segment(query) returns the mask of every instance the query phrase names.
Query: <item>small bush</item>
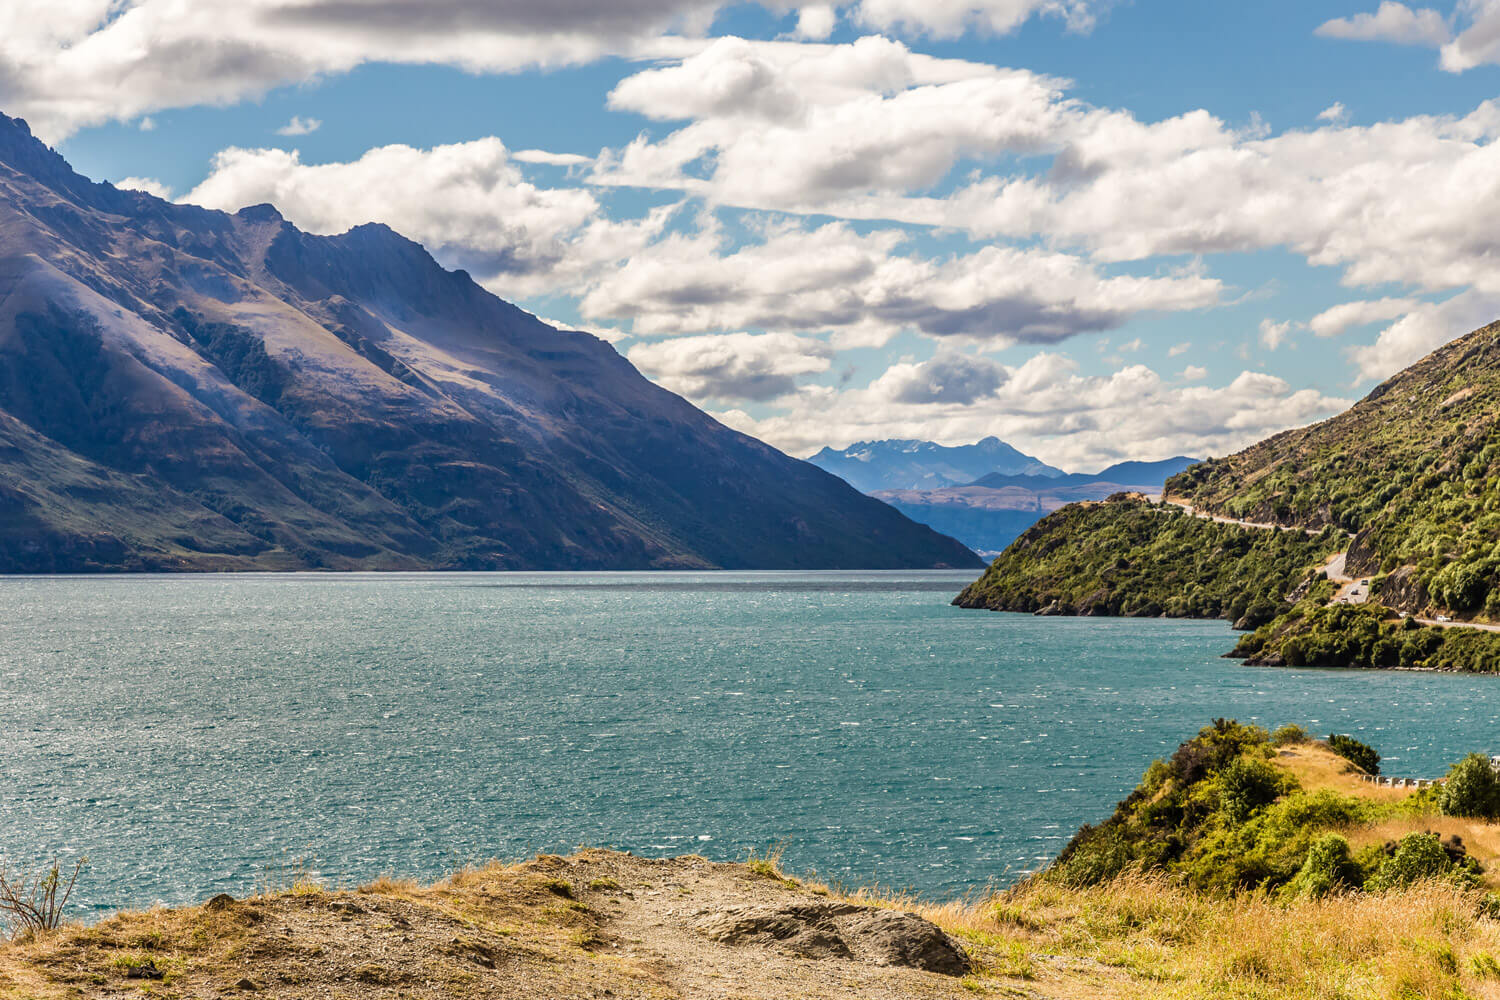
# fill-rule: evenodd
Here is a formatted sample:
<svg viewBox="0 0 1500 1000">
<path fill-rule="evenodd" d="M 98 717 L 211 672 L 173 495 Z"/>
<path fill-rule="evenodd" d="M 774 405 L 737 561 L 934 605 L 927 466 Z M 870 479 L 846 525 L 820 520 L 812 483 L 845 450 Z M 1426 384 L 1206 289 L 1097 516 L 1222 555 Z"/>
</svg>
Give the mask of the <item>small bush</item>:
<svg viewBox="0 0 1500 1000">
<path fill-rule="evenodd" d="M 51 930 L 60 927 L 69 898 L 87 858 L 80 858 L 69 872 L 65 872 L 60 861 L 55 858 L 50 865 L 37 872 L 0 870 L 0 915 L 14 935 Z"/>
<path fill-rule="evenodd" d="M 1272 744 L 1277 747 L 1281 747 L 1304 744 L 1310 742 L 1310 738 L 1306 731 L 1301 726 L 1294 724 L 1287 724 L 1275 730 L 1271 737 Z"/>
<path fill-rule="evenodd" d="M 1133 866 L 1136 860 L 1131 841 L 1120 822 L 1112 820 L 1098 827 L 1085 825 L 1059 855 L 1049 870 L 1050 875 L 1065 884 L 1076 886 L 1096 885 L 1114 878 Z"/>
<path fill-rule="evenodd" d="M 1329 833 L 1313 844 L 1301 869 L 1285 888 L 1284 894 L 1292 898 L 1320 898 L 1335 890 L 1356 886 L 1359 881 L 1359 869 L 1350 858 L 1348 841 L 1342 835 Z"/>
<path fill-rule="evenodd" d="M 1422 881 L 1436 879 L 1450 881 L 1464 888 L 1469 888 L 1479 883 L 1473 862 L 1466 859 L 1464 863 L 1455 862 L 1434 834 L 1412 833 L 1402 838 L 1392 854 L 1366 882 L 1366 889 L 1379 892 L 1405 888 Z"/>
<path fill-rule="evenodd" d="M 569 882 L 559 879 L 549 879 L 542 882 L 542 887 L 553 894 L 567 899 L 571 899 L 575 898 L 575 893 L 573 887 Z"/>
<path fill-rule="evenodd" d="M 1369 774 L 1376 775 L 1380 774 L 1379 766 L 1380 756 L 1372 747 L 1347 735 L 1339 734 L 1331 734 L 1328 743 L 1333 752 L 1343 757 Z"/>
<path fill-rule="evenodd" d="M 1265 730 L 1258 726 L 1242 724 L 1235 720 L 1217 718 L 1210 726 L 1202 728 L 1196 737 L 1180 745 L 1170 762 L 1178 777 L 1185 784 L 1192 784 L 1221 769 L 1247 749 L 1264 745 L 1269 737 Z"/>
<path fill-rule="evenodd" d="M 1464 757 L 1451 768 L 1439 794 L 1439 808 L 1445 815 L 1491 819 L 1500 816 L 1500 780 L 1486 755 L 1475 753 Z"/>
<path fill-rule="evenodd" d="M 1237 758 L 1224 768 L 1219 777 L 1220 807 L 1234 824 L 1242 823 L 1258 809 L 1275 801 L 1281 791 L 1282 780 L 1278 771 L 1266 761 L 1246 755 Z"/>
</svg>

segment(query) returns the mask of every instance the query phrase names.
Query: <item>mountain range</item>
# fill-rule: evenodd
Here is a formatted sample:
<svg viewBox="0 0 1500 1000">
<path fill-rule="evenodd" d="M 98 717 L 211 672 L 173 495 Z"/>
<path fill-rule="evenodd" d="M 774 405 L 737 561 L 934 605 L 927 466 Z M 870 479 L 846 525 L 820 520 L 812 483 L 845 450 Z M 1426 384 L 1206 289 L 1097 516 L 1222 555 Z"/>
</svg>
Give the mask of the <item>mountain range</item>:
<svg viewBox="0 0 1500 1000">
<path fill-rule="evenodd" d="M 421 246 L 378 224 L 332 237 L 302 233 L 267 204 L 227 214 L 90 182 L 32 136 L 24 122 L 0 115 L 0 571 L 386 569 L 880 568 L 978 565 L 970 551 L 819 469 L 726 427 L 642 376 L 607 343 L 587 334 L 557 330 L 435 262 Z"/>
<path fill-rule="evenodd" d="M 883 490 L 929 490 L 972 483 L 983 476 L 994 473 L 1007 475 L 1062 476 L 1062 471 L 1021 452 L 992 435 L 973 445 L 952 447 L 916 440 L 893 440 L 860 442 L 840 450 L 825 448 L 809 458 L 809 462 L 844 479 L 861 492 L 872 493 Z"/>
<path fill-rule="evenodd" d="M 1158 462 L 1124 462 L 1106 468 L 1097 474 L 1015 475 L 991 473 L 968 485 L 923 491 L 882 490 L 872 493 L 917 521 L 959 539 L 980 554 L 996 555 L 1045 515 L 1075 502 L 1100 500 L 1125 491 L 1159 496 L 1167 479 L 1195 463 L 1194 458 L 1178 457 Z"/>
</svg>

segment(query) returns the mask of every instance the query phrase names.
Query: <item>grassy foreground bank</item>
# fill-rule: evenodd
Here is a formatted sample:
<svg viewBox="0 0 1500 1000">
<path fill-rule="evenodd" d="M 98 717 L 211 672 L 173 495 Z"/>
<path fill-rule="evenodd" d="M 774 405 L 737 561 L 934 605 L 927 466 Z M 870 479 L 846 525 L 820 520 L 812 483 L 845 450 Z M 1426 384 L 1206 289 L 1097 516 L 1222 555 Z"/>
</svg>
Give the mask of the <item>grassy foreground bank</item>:
<svg viewBox="0 0 1500 1000">
<path fill-rule="evenodd" d="M 348 892 L 307 885 L 238 901 L 122 914 L 93 927 L 72 927 L 0 946 L 0 994 L 8 998 L 273 996 L 284 997 L 701 998 L 925 998 L 982 996 L 1044 998 L 1455 998 L 1500 996 L 1500 924 L 1484 915 L 1484 892 L 1431 882 L 1383 894 L 1346 894 L 1284 902 L 1265 894 L 1213 897 L 1159 875 L 1127 874 L 1087 888 L 1042 879 L 994 896 L 936 905 L 876 892 L 840 893 L 760 865 L 720 865 L 693 858 L 659 862 L 590 850 L 579 855 L 464 871 L 432 886 L 388 880 Z M 792 906 L 838 900 L 913 912 L 937 924 L 969 953 L 974 969 L 960 977 L 832 957 L 803 958 L 772 944 L 725 945 L 706 940 L 693 926 L 698 912 L 756 905 Z"/>
<path fill-rule="evenodd" d="M 1311 741 L 1292 726 L 1275 734 L 1221 719 L 1148 770 L 1140 786 L 1104 824 L 1084 828 L 1051 868 L 1011 889 L 937 903 L 876 889 L 847 889 L 788 874 L 768 858 L 724 865 L 693 856 L 661 861 L 601 850 L 467 869 L 429 886 L 390 878 L 351 890 L 303 881 L 245 899 L 218 897 L 201 906 L 120 914 L 93 926 L 69 926 L 0 943 L 0 996 L 22 1000 L 139 997 L 599 998 L 937 998 L 978 996 L 1044 998 L 1297 998 L 1345 1000 L 1500 998 L 1500 822 L 1500 780 L 1472 757 L 1454 768 L 1445 786 L 1415 790 L 1363 781 L 1379 759 L 1358 743 Z M 962 967 L 935 972 L 921 925 L 964 955 Z"/>
</svg>

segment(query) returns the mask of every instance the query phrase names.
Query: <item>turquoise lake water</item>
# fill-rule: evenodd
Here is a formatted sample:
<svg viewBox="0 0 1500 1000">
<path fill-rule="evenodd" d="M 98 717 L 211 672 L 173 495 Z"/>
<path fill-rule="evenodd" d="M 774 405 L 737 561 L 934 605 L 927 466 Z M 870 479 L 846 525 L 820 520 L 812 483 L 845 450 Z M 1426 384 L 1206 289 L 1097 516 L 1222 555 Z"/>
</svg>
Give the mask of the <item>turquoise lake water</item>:
<svg viewBox="0 0 1500 1000">
<path fill-rule="evenodd" d="M 462 862 L 600 844 L 657 856 L 694 852 L 725 860 L 781 842 L 790 868 L 944 895 L 1013 878 L 1046 862 L 1079 824 L 1104 818 L 1147 766 L 1216 715 L 1356 733 L 1387 756 L 1387 773 L 1429 777 L 1471 748 L 1500 752 L 1500 677 L 1250 668 L 1220 658 L 1235 636 L 1224 623 L 1040 618 L 956 610 L 947 603 L 972 573 L 547 574 L 49 578 L 0 578 L 0 850 L 19 861 L 55 851 L 92 857 L 78 895 L 85 910 L 198 900 L 222 890 L 240 894 L 298 865 L 348 885 L 385 873 L 434 877 Z"/>
</svg>

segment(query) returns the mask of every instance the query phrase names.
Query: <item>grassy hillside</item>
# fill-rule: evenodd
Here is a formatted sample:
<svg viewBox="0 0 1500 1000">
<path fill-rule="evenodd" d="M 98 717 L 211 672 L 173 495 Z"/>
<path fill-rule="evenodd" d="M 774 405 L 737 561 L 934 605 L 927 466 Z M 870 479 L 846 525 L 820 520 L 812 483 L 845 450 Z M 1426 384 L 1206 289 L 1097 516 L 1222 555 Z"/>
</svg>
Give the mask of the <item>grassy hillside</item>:
<svg viewBox="0 0 1500 1000">
<path fill-rule="evenodd" d="M 1310 571 L 1338 549 L 1341 536 L 1331 530 L 1312 537 L 1304 532 L 1255 530 L 1196 518 L 1176 509 L 1157 507 L 1137 497 L 1121 496 L 1104 503 L 1071 505 L 1047 517 L 1023 535 L 954 601 L 961 607 L 1060 614 L 1224 618 L 1251 626 L 1269 621 L 1291 607 L 1286 596 L 1309 579 Z"/>
<path fill-rule="evenodd" d="M 1349 572 L 1360 575 L 1395 574 L 1381 599 L 1391 606 L 1410 611 L 1444 611 L 1465 617 L 1500 619 L 1500 421 L 1500 326 L 1498 322 L 1454 341 L 1384 383 L 1348 411 L 1318 425 L 1283 433 L 1230 457 L 1202 463 L 1167 481 L 1167 494 L 1204 510 L 1244 519 L 1318 528 L 1331 524 L 1357 535 L 1349 550 Z"/>
<path fill-rule="evenodd" d="M 1500 886 L 1500 828 L 1492 822 L 1500 810 L 1500 793 L 1486 757 L 1480 764 L 1489 783 L 1475 804 L 1451 791 L 1463 782 L 1417 790 L 1368 784 L 1358 779 L 1366 771 L 1349 756 L 1378 771 L 1378 754 L 1341 736 L 1342 757 L 1331 744 L 1312 741 L 1295 726 L 1270 735 L 1263 729 L 1220 719 L 1180 746 L 1171 758 L 1153 763 L 1136 789 L 1102 825 L 1082 829 L 1043 877 L 1077 885 L 1101 884 L 1127 872 L 1166 874 L 1195 890 L 1218 895 L 1256 890 L 1284 897 L 1320 897 L 1331 892 L 1384 891 L 1432 878 L 1464 888 Z"/>
</svg>

